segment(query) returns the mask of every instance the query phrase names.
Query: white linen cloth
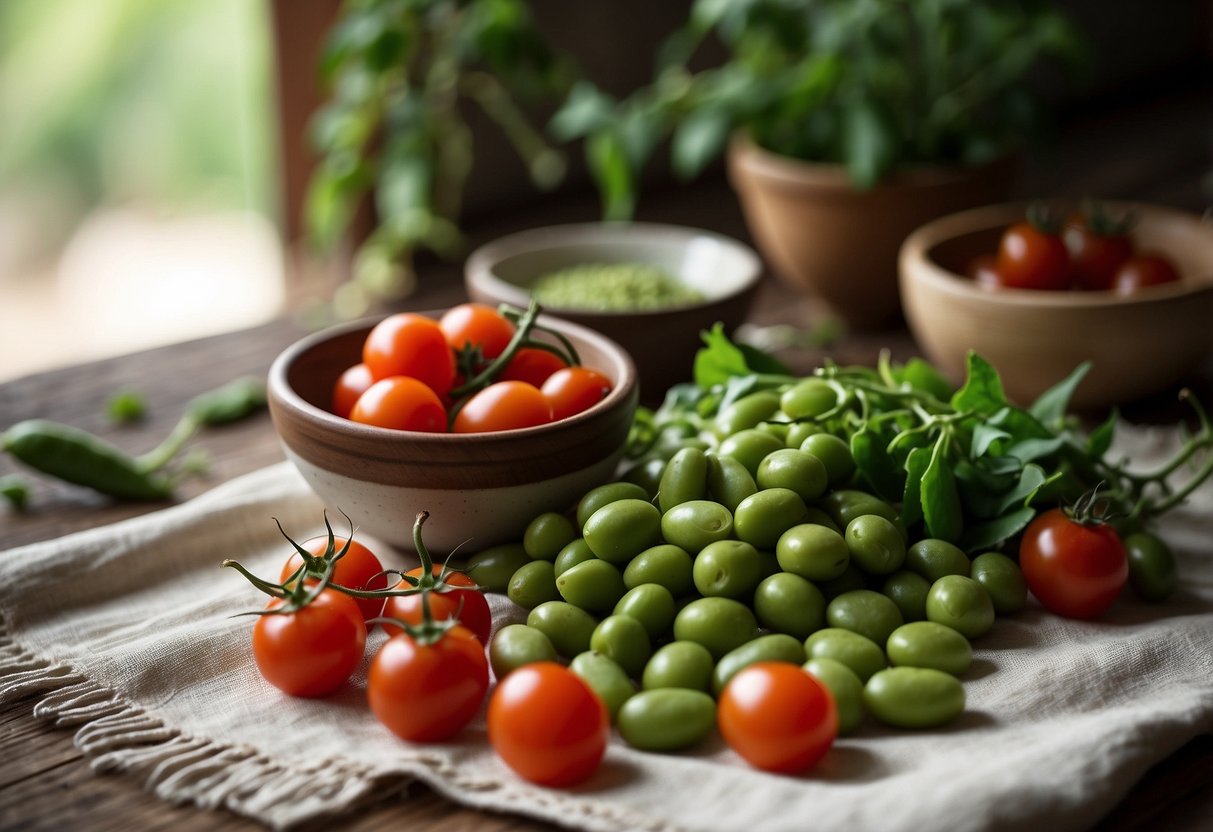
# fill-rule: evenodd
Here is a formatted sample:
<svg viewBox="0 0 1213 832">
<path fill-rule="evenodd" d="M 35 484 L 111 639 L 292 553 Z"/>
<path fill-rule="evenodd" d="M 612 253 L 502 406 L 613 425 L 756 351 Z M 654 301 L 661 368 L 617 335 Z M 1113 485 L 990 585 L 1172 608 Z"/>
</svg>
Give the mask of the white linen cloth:
<svg viewBox="0 0 1213 832">
<path fill-rule="evenodd" d="M 569 790 L 549 790 L 521 781 L 493 754 L 480 717 L 452 743 L 427 746 L 405 744 L 376 722 L 365 703 L 365 663 L 349 685 L 326 700 L 291 699 L 262 681 L 251 658 L 251 619 L 229 616 L 262 606 L 262 596 L 220 560 L 235 557 L 258 574 L 273 578 L 290 550 L 271 519 L 276 516 L 297 540 L 322 530 L 321 504 L 285 462 L 233 481 L 187 503 L 131 520 L 0 554 L 0 698 L 31 696 L 37 715 L 76 729 L 76 740 L 97 770 L 126 772 L 166 801 L 225 807 L 279 829 L 397 795 L 416 777 L 457 802 L 592 830 L 880 830 L 1086 828 L 1108 812 L 1147 768 L 1213 726 L 1213 482 L 1202 488 L 1161 526 L 1181 562 L 1181 590 L 1162 606 L 1141 603 L 1127 590 L 1100 622 L 1071 622 L 1043 612 L 1034 602 L 975 642 L 975 662 L 963 678 L 968 704 L 962 718 L 938 731 L 884 729 L 870 720 L 852 736 L 840 739 L 817 768 L 798 777 L 765 774 L 747 767 L 715 736 L 690 753 L 659 755 L 635 751 L 614 737 L 602 768 L 585 784 Z M 1116 447 L 1144 466 L 1163 458 L 1176 444 L 1175 432 L 1157 429 L 1123 432 Z M 523 617 L 508 600 L 491 595 L 497 627 Z M 381 633 L 368 640 L 368 658 L 382 641 Z"/>
</svg>

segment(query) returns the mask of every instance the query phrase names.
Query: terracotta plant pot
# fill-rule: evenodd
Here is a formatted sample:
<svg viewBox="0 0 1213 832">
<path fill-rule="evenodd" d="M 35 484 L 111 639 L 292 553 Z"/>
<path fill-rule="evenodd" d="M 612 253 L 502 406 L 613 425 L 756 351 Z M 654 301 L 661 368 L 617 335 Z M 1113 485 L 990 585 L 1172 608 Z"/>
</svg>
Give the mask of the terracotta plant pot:
<svg viewBox="0 0 1213 832">
<path fill-rule="evenodd" d="M 897 265 L 899 247 L 911 231 L 936 217 L 1008 198 L 1014 171 L 1014 159 L 1009 157 L 984 166 L 919 168 L 895 174 L 868 191 L 856 191 L 842 165 L 804 162 L 764 150 L 742 135 L 730 145 L 728 161 L 730 182 L 738 194 L 752 238 L 776 275 L 795 288 L 823 299 L 852 329 L 877 329 L 895 325 L 900 319 Z"/>
</svg>

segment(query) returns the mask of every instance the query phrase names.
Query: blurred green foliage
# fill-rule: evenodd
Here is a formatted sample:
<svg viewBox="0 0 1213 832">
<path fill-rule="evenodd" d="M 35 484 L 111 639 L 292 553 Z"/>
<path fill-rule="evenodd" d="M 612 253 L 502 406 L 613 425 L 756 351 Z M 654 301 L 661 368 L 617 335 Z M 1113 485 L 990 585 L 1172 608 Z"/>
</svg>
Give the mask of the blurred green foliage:
<svg viewBox="0 0 1213 832">
<path fill-rule="evenodd" d="M 163 209 L 245 209 L 273 213 L 276 187 L 272 168 L 275 112 L 269 86 L 271 50 L 266 3 L 256 0 L 5 0 L 0 3 L 0 191 L 53 191 L 66 234 L 76 219 L 98 204 L 135 200 Z"/>
</svg>

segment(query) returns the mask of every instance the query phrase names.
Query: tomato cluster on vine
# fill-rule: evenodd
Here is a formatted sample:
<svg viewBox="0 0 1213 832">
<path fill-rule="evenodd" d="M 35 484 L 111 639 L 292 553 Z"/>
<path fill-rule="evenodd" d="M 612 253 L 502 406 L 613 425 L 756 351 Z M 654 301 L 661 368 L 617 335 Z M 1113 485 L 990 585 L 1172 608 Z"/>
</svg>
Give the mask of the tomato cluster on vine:
<svg viewBox="0 0 1213 832">
<path fill-rule="evenodd" d="M 407 431 L 472 433 L 528 428 L 576 415 L 600 401 L 613 389 L 610 380 L 598 371 L 582 366 L 573 345 L 557 333 L 537 325 L 538 306 L 533 304 L 527 311 L 497 310 L 483 304 L 467 303 L 453 307 L 436 320 L 417 313 L 395 313 L 376 324 L 363 342 L 362 361 L 346 369 L 334 385 L 331 409 L 336 415 L 364 424 Z M 536 330 L 551 333 L 556 343 L 531 338 Z"/>
<path fill-rule="evenodd" d="M 1091 203 L 1082 211 L 1071 214 L 1061 221 L 1038 205 L 1029 210 L 1025 219 L 1003 230 L 996 253 L 975 258 L 969 265 L 968 276 L 987 289 L 1009 288 L 1054 291 L 1104 291 L 1128 296 L 1150 287 L 1177 282 L 1182 278 L 1174 262 L 1162 253 L 1138 248 L 1131 234 L 1132 217 L 1113 218 L 1099 203 Z"/>
</svg>

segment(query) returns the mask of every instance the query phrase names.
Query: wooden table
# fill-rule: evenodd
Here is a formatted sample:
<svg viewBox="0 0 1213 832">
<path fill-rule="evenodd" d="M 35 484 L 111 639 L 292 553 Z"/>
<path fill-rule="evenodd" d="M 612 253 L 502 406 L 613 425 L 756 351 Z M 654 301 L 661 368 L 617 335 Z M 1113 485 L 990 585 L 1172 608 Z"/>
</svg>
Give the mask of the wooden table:
<svg viewBox="0 0 1213 832">
<path fill-rule="evenodd" d="M 19 379 L 0 386 L 0 428 L 31 416 L 53 418 L 97 433 L 132 453 L 147 450 L 168 432 L 189 397 L 241 374 L 264 375 L 272 358 L 305 330 L 286 317 L 253 329 Z M 1018 188 L 1022 196 L 1083 195 L 1142 199 L 1200 211 L 1206 206 L 1199 184 L 1210 164 L 1206 132 L 1208 90 L 1202 88 L 1119 111 L 1090 115 L 1068 126 L 1056 154 L 1030 164 Z M 260 827 L 234 815 L 174 807 L 145 794 L 134 781 L 119 776 L 94 776 L 72 741 L 72 733 L 40 723 L 32 716 L 33 699 L 0 706 L 0 830 L 106 829 L 242 830 Z M 1108 830 L 1205 828 L 1213 814 L 1213 736 L 1199 737 L 1152 769 L 1100 826 Z M 164 507 L 160 504 L 117 504 L 69 486 L 38 479 L 25 514 L 0 508 L 5 547 L 44 540 Z M 551 828 L 537 822 L 462 809 L 419 786 L 410 798 L 370 809 L 341 824 L 345 829 L 490 830 Z M 183 486 L 180 499 L 284 458 L 268 416 L 262 415 L 239 424 L 211 430 L 197 440 L 212 456 L 211 475 Z M 747 239 L 733 196 L 721 182 L 715 181 L 651 198 L 641 217 L 707 227 Z M 595 217 L 592 198 L 572 197 L 502 217 L 484 218 L 473 225 L 472 243 L 518 228 Z M 753 322 L 803 324 L 822 320 L 823 310 L 769 278 L 763 285 L 752 316 Z M 872 362 L 883 346 L 902 359 L 916 353 L 908 332 L 901 330 L 875 335 L 847 335 L 828 352 L 842 362 Z M 463 299 L 457 266 L 435 264 L 425 270 L 420 290 L 407 304 L 414 308 L 438 308 Z M 103 405 L 110 394 L 127 386 L 145 392 L 150 409 L 148 420 L 134 427 L 114 427 L 107 422 Z M 1125 414 L 1134 421 L 1173 418 L 1168 396 L 1132 406 Z M 811 349 L 786 356 L 806 371 L 825 355 Z M 1204 391 L 1212 389 L 1213 367 L 1205 366 L 1192 381 Z M 0 456 L 0 475 L 16 466 Z"/>
</svg>

